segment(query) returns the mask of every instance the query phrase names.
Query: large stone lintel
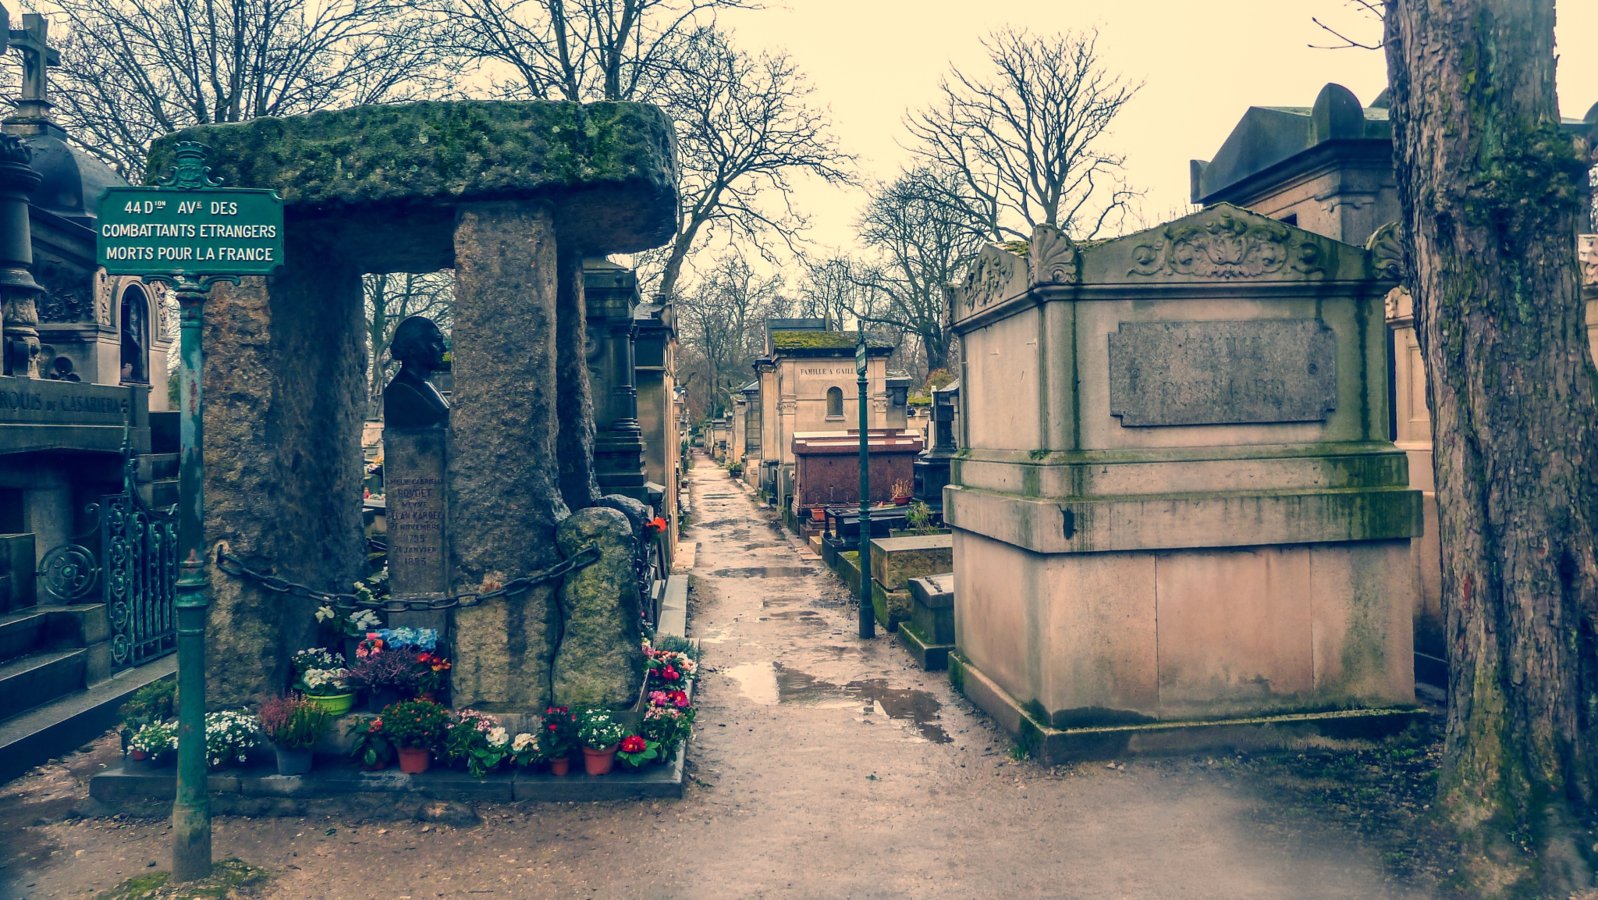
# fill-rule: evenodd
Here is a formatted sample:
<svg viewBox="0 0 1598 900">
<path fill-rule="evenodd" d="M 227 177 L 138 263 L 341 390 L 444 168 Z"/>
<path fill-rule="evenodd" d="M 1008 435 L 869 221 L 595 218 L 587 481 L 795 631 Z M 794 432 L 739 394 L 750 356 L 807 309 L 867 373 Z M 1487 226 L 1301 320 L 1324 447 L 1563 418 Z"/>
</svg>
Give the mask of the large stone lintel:
<svg viewBox="0 0 1598 900">
<path fill-rule="evenodd" d="M 598 254 L 644 250 L 668 241 L 676 226 L 677 172 L 674 130 L 669 119 L 655 107 L 633 103 L 463 101 L 364 106 L 307 115 L 186 128 L 153 143 L 146 168 L 152 179 L 169 171 L 177 141 L 198 141 L 209 147 L 211 171 L 227 187 L 273 188 L 285 199 L 289 228 L 317 225 L 335 229 L 340 252 L 364 271 L 426 271 L 449 266 L 451 208 L 465 203 L 500 200 L 548 201 L 553 205 L 563 243 Z M 424 235 L 414 234 L 430 222 L 438 226 Z"/>
<path fill-rule="evenodd" d="M 1160 494 L 1277 490 L 1294 491 L 1408 486 L 1406 455 L 1386 442 L 1341 444 L 1337 451 L 1288 445 L 1129 451 L 1063 451 L 1048 453 L 990 450 L 966 450 L 954 461 L 951 479 L 968 488 L 1042 498 L 1113 497 Z"/>
<path fill-rule="evenodd" d="M 1038 553 L 1062 554 L 1154 550 L 1284 545 L 1409 539 L 1422 533 L 1422 492 L 1402 488 L 1216 493 L 1056 499 L 1044 500 L 950 485 L 945 492 L 944 520 L 951 526 Z"/>
<path fill-rule="evenodd" d="M 951 680 L 965 696 L 982 709 L 1035 758 L 1047 765 L 1086 760 L 1179 754 L 1211 749 L 1277 748 L 1315 737 L 1368 738 L 1396 733 L 1428 713 L 1420 708 L 1401 706 L 1361 709 L 1341 709 L 1227 718 L 1059 728 L 1038 721 L 1027 708 L 957 651 L 946 656 Z"/>
</svg>

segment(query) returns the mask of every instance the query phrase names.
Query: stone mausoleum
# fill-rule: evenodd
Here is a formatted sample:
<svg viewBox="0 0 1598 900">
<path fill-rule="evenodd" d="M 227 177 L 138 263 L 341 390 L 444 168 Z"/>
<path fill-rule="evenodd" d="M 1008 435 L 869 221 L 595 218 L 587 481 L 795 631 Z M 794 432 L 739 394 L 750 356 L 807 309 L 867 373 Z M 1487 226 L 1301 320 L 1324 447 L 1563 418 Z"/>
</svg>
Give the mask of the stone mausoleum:
<svg viewBox="0 0 1598 900">
<path fill-rule="evenodd" d="M 1328 83 L 1309 107 L 1250 107 L 1210 161 L 1192 161 L 1192 201 L 1206 205 L 1230 203 L 1336 240 L 1357 245 L 1382 244 L 1388 259 L 1397 262 L 1395 223 L 1400 213 L 1392 155 L 1392 134 L 1385 93 L 1366 108 L 1346 87 Z M 1412 300 L 1402 288 L 1394 288 L 1386 302 L 1391 378 L 1389 435 L 1409 456 L 1411 483 L 1425 494 L 1425 529 L 1411 545 L 1418 587 L 1414 610 L 1417 678 L 1437 686 L 1446 686 L 1445 611 L 1441 595 L 1440 558 L 1433 473 L 1431 426 L 1426 401 L 1425 376 L 1415 335 Z M 1590 257 L 1591 235 L 1576 237 L 1581 249 L 1589 341 L 1598 359 L 1598 271 Z M 1598 145 L 1598 108 L 1595 104 L 1582 119 L 1565 118 L 1563 128 L 1574 139 L 1586 138 L 1589 147 Z"/>
<path fill-rule="evenodd" d="M 1268 721 L 1280 728 L 1382 726 L 1404 721 L 1413 700 L 1411 608 L 1415 587 L 1409 545 L 1421 529 L 1421 494 L 1409 487 L 1406 456 L 1389 441 L 1384 295 L 1392 286 L 1371 253 L 1223 203 L 1149 231 L 1080 247 L 1043 225 L 1023 252 L 987 246 L 953 303 L 954 327 L 963 339 L 961 432 L 943 513 L 954 534 L 956 651 L 948 664 L 964 692 L 1045 760 L 1243 740 Z"/>
</svg>

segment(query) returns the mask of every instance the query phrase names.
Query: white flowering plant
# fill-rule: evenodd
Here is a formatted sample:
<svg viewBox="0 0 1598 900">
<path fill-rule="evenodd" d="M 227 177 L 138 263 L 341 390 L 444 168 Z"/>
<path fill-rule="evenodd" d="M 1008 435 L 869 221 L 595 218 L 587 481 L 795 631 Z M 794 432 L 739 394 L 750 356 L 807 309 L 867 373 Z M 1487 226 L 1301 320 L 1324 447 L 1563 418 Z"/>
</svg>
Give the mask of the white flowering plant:
<svg viewBox="0 0 1598 900">
<path fill-rule="evenodd" d="M 231 762 L 242 764 L 248 761 L 249 752 L 260 744 L 260 723 L 256 717 L 242 710 L 224 710 L 206 714 L 205 720 L 206 754 L 208 763 L 213 769 Z"/>
<path fill-rule="evenodd" d="M 350 693 L 351 689 L 348 680 L 349 670 L 343 667 L 330 669 L 311 669 L 302 673 L 294 687 L 307 695 L 320 697 L 335 696 Z"/>
<path fill-rule="evenodd" d="M 302 675 L 308 671 L 340 669 L 345 666 L 345 661 L 342 655 L 324 648 L 316 647 L 299 650 L 292 655 L 291 660 L 296 672 Z"/>
<path fill-rule="evenodd" d="M 452 764 L 463 765 L 474 777 L 483 777 L 500 767 L 513 757 L 512 739 L 507 729 L 493 716 L 468 709 L 452 712 L 449 727 L 444 740 L 444 755 Z"/>
<path fill-rule="evenodd" d="M 314 615 L 317 622 L 324 627 L 345 637 L 359 638 L 384 626 L 381 617 L 373 610 L 364 608 L 355 610 L 347 613 L 325 604 L 317 609 Z M 370 588 L 362 582 L 356 582 L 354 586 L 357 597 L 368 601 L 372 600 L 374 596 Z"/>
<path fill-rule="evenodd" d="M 513 764 L 520 767 L 529 767 L 543 761 L 545 757 L 538 735 L 534 733 L 523 732 L 518 734 L 511 740 L 511 748 L 510 759 Z"/>
<path fill-rule="evenodd" d="M 177 748 L 177 728 L 175 723 L 153 722 L 142 725 L 129 741 L 128 749 L 141 754 L 153 761 L 169 753 L 175 752 Z"/>
</svg>

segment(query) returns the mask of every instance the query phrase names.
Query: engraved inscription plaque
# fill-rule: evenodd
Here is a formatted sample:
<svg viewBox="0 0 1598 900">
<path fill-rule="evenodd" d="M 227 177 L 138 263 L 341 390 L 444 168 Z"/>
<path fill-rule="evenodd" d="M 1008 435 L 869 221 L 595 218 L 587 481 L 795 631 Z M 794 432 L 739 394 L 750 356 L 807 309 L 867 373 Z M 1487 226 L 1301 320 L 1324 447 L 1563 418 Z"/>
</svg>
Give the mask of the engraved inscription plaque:
<svg viewBox="0 0 1598 900">
<path fill-rule="evenodd" d="M 1336 407 L 1335 335 L 1317 319 L 1190 322 L 1121 323 L 1117 332 L 1108 335 L 1110 411 L 1124 427 L 1323 422 Z"/>
</svg>

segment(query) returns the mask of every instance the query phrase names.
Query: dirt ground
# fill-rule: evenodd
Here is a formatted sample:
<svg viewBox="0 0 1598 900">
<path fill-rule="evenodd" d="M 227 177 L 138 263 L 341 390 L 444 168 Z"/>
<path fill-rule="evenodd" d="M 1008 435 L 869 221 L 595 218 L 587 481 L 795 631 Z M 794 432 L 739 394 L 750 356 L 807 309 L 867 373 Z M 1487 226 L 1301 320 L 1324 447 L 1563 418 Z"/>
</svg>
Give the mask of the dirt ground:
<svg viewBox="0 0 1598 900">
<path fill-rule="evenodd" d="M 847 593 L 816 557 L 803 551 L 720 470 L 701 457 L 690 474 L 696 521 L 686 540 L 697 543 L 689 632 L 703 641 L 699 726 L 691 748 L 686 795 L 680 802 L 480 806 L 481 823 L 467 828 L 415 822 L 220 818 L 215 823 L 216 857 L 235 856 L 272 873 L 266 897 L 423 897 L 486 894 L 515 897 L 870 897 L 874 896 L 1353 897 L 1434 895 L 1446 880 L 1448 855 L 1424 824 L 1428 766 L 1436 741 L 1424 733 L 1399 744 L 1320 748 L 1265 756 L 1133 761 L 1048 768 L 1012 757 L 1012 743 L 951 689 L 943 673 L 922 673 L 888 637 L 859 641 Z M 111 740 L 0 788 L 0 897 L 87 896 L 168 864 L 170 833 L 165 821 L 76 817 L 89 775 L 116 757 Z"/>
</svg>

